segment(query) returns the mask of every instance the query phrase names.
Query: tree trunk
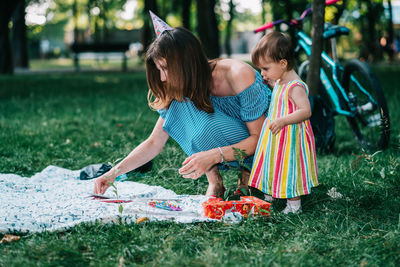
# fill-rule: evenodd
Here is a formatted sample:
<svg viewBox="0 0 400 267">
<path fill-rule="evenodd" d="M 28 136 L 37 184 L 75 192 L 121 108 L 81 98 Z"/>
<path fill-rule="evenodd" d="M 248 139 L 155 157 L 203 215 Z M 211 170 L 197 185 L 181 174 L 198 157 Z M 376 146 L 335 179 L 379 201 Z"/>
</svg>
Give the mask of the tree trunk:
<svg viewBox="0 0 400 267">
<path fill-rule="evenodd" d="M 367 42 L 370 53 L 371 56 L 373 57 L 368 60 L 372 60 L 374 63 L 377 59 L 377 45 L 375 25 L 375 16 L 372 3 L 369 1 L 367 1 L 368 10 L 367 13 L 368 36 L 369 41 Z"/>
<path fill-rule="evenodd" d="M 266 23 L 265 19 L 266 13 L 265 8 L 265 4 L 267 0 L 261 0 L 261 21 L 263 24 Z"/>
<path fill-rule="evenodd" d="M 323 33 L 324 22 L 325 8 L 325 0 L 312 0 L 312 33 L 313 31 L 312 40 L 312 47 L 311 52 L 309 69 L 307 77 L 307 82 L 310 91 L 310 95 L 317 95 L 319 92 L 320 76 L 321 60 L 321 56 L 323 41 L 322 37 Z"/>
<path fill-rule="evenodd" d="M 26 34 L 25 13 L 25 4 L 26 6 L 25 0 L 19 2 L 17 7 L 13 15 L 12 42 L 13 51 L 14 67 L 28 68 L 28 59 L 27 38 Z"/>
<path fill-rule="evenodd" d="M 389 57 L 389 61 L 391 61 L 391 63 L 394 59 L 394 50 L 393 46 L 394 38 L 393 17 L 393 16 L 391 0 L 389 0 L 387 1 L 388 7 L 388 11 L 389 15 L 388 22 L 388 29 L 387 48 Z"/>
<path fill-rule="evenodd" d="M 192 2 L 192 0 L 183 0 L 182 13 L 182 23 L 183 27 L 189 30 L 191 30 L 190 17 L 190 10 Z"/>
<path fill-rule="evenodd" d="M 285 1 L 285 8 L 287 15 L 287 20 L 290 21 L 293 19 L 293 5 L 291 1 Z M 290 27 L 288 30 L 288 32 L 292 40 L 295 40 L 296 36 L 296 32 L 295 27 Z"/>
<path fill-rule="evenodd" d="M 12 53 L 9 38 L 9 27 L 8 25 L 12 15 L 17 6 L 17 5 L 20 0 L 16 0 L 12 1 L 12 0 L 6 1 L 8 0 L 2 0 L 0 3 L 0 61 L 0 73 L 7 74 L 13 74 L 13 66 Z"/>
<path fill-rule="evenodd" d="M 9 31 L 7 22 L 6 24 L 2 22 L 0 26 L 0 48 L 2 52 L 0 54 L 0 73 L 3 74 L 12 74 L 13 72 L 13 66 L 11 53 L 11 49 L 9 41 Z"/>
<path fill-rule="evenodd" d="M 77 0 L 74 0 L 73 4 L 72 5 L 73 24 L 73 35 L 74 43 L 75 43 L 79 42 L 78 33 L 78 13 Z"/>
<path fill-rule="evenodd" d="M 142 31 L 142 40 L 143 52 L 147 51 L 148 46 L 150 45 L 152 41 L 155 34 L 154 33 L 152 22 L 150 17 L 149 10 L 150 10 L 157 15 L 158 15 L 158 10 L 157 1 L 155 0 L 145 0 L 144 3 L 143 13 L 143 17 L 144 23 Z"/>
<path fill-rule="evenodd" d="M 382 59 L 382 54 L 378 46 L 378 39 L 376 35 L 376 29 L 377 21 L 382 11 L 382 4 L 373 3 L 369 0 L 362 0 L 361 3 L 365 3 L 367 7 L 367 11 L 365 17 L 361 17 L 361 23 L 364 19 L 367 24 L 363 23 L 362 29 L 362 40 L 364 45 L 361 48 L 360 56 L 371 62 L 376 62 Z"/>
<path fill-rule="evenodd" d="M 230 57 L 232 52 L 230 38 L 231 40 L 232 30 L 232 24 L 235 14 L 235 5 L 233 2 L 233 0 L 230 0 L 229 3 L 230 10 L 229 11 L 229 15 L 230 15 L 229 19 L 227 23 L 226 29 L 225 44 L 225 48 L 227 56 Z"/>
<path fill-rule="evenodd" d="M 92 20 L 91 7 L 91 3 L 89 0 L 86 6 L 86 13 L 88 20 L 88 24 L 89 36 L 91 36 L 93 32 L 92 31 L 91 27 L 92 25 Z"/>
<path fill-rule="evenodd" d="M 220 53 L 219 42 L 219 36 L 218 25 L 216 15 L 214 10 L 216 2 L 216 0 L 197 0 L 197 23 L 198 21 L 197 29 L 200 39 L 205 49 L 206 54 L 210 58 L 215 58 L 219 57 Z"/>
<path fill-rule="evenodd" d="M 100 41 L 102 42 L 105 42 L 107 33 L 107 28 L 106 21 L 107 23 L 106 12 L 107 10 L 105 4 L 106 6 L 105 0 L 101 0 L 100 3 L 99 7 L 100 9 L 99 18 L 100 18 L 102 22 L 101 33 L 101 37 Z"/>
</svg>

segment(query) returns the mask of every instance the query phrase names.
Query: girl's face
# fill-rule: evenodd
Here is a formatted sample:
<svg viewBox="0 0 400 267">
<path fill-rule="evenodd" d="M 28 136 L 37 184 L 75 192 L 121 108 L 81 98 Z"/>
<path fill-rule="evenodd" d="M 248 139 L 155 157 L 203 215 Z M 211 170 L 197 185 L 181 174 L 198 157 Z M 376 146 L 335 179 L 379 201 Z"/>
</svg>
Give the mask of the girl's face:
<svg viewBox="0 0 400 267">
<path fill-rule="evenodd" d="M 160 78 L 161 82 L 166 82 L 168 77 L 167 66 L 166 60 L 163 58 L 162 58 L 158 60 L 155 60 L 155 63 L 157 68 L 160 72 Z"/>
<path fill-rule="evenodd" d="M 264 57 L 266 58 L 261 59 L 258 67 L 259 67 L 261 71 L 261 75 L 262 75 L 264 80 L 268 82 L 269 84 L 273 84 L 276 81 L 282 78 L 282 76 L 286 70 L 287 65 L 287 61 L 283 59 L 278 62 L 273 61 L 273 60 L 268 57 Z"/>
</svg>

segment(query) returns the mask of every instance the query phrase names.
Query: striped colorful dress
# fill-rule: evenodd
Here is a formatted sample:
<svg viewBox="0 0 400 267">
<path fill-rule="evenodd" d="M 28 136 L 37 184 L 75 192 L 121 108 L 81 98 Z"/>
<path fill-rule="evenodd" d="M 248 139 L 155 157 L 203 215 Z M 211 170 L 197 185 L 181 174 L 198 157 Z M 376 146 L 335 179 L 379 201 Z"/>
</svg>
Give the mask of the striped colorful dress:
<svg viewBox="0 0 400 267">
<path fill-rule="evenodd" d="M 298 123 L 285 126 L 277 135 L 273 135 L 269 128 L 270 122 L 276 119 L 287 115 L 295 111 L 296 107 L 293 102 L 289 99 L 289 92 L 296 85 L 304 87 L 308 95 L 308 89 L 306 84 L 301 81 L 295 80 L 282 85 L 276 84 L 273 90 L 271 102 L 268 113 L 268 117 L 264 122 L 254 157 L 253 165 L 249 182 L 249 186 L 256 188 L 269 195 L 275 198 L 293 198 L 298 196 L 310 194 L 311 188 L 318 185 L 315 145 L 311 125 L 309 120 Z"/>
</svg>

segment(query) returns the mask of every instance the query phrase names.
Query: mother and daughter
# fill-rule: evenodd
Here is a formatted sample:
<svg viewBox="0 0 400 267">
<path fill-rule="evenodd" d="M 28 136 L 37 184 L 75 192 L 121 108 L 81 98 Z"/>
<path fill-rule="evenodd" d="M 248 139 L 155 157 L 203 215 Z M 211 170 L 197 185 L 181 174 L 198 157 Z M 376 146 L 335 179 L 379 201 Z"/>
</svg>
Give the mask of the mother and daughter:
<svg viewBox="0 0 400 267">
<path fill-rule="evenodd" d="M 314 142 L 311 126 L 308 120 L 311 114 L 307 87 L 293 70 L 293 55 L 289 40 L 285 34 L 273 32 L 263 37 L 254 50 L 252 56 L 253 63 L 261 69 L 261 75 L 248 64 L 233 59 L 222 59 L 208 60 L 198 39 L 190 32 L 182 28 L 172 28 L 152 13 L 157 37 L 146 52 L 146 64 L 147 80 L 149 88 L 148 99 L 150 107 L 157 110 L 160 115 L 149 137 L 137 147 L 116 166 L 95 180 L 94 185 L 94 193 L 103 194 L 116 177 L 139 167 L 151 160 L 161 152 L 169 137 L 173 138 L 188 156 L 183 162 L 179 172 L 184 178 L 196 179 L 205 174 L 209 184 L 205 195 L 214 196 L 223 196 L 225 190 L 220 170 L 226 168 L 226 164 L 237 167 L 234 148 L 244 150 L 249 156 L 244 161 L 249 168 L 242 168 L 236 194 L 247 191 L 249 185 L 263 191 L 270 202 L 274 198 L 283 198 L 288 199 L 284 213 L 300 211 L 300 196 L 311 193 L 311 187 L 318 185 Z M 271 101 L 271 93 L 264 81 L 274 85 Z"/>
</svg>

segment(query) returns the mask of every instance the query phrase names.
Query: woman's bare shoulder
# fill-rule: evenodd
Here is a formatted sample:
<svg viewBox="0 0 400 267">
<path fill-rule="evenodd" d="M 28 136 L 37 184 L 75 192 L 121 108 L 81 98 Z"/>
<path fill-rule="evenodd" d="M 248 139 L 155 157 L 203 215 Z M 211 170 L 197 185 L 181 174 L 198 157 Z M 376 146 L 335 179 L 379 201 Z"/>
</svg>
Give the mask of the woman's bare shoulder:
<svg viewBox="0 0 400 267">
<path fill-rule="evenodd" d="M 231 87 L 236 95 L 243 91 L 255 82 L 255 70 L 248 64 L 239 60 L 231 59 L 221 59 L 221 65 L 225 67 L 226 71 L 226 78 Z"/>
</svg>

